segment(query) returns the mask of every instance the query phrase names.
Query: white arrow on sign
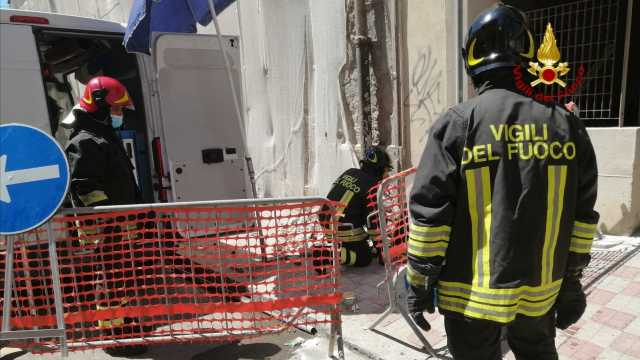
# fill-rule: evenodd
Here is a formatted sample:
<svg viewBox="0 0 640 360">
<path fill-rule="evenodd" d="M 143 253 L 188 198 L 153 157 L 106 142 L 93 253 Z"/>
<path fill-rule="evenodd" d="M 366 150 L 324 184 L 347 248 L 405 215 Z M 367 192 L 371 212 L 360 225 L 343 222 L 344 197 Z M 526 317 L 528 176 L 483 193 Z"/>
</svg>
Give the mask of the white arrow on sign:
<svg viewBox="0 0 640 360">
<path fill-rule="evenodd" d="M 46 180 L 55 179 L 60 177 L 60 171 L 58 165 L 45 166 L 19 170 L 10 171 L 6 171 L 7 155 L 2 155 L 0 158 L 0 201 L 7 203 L 11 203 L 11 198 L 8 190 L 8 186 L 11 185 Z"/>
</svg>

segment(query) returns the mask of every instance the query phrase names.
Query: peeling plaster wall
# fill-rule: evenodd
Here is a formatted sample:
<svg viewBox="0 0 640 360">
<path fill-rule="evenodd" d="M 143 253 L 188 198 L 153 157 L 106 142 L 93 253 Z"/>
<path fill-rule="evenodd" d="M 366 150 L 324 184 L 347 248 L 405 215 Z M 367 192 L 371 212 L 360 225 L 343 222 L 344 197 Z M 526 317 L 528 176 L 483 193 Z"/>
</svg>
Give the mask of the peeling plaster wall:
<svg viewBox="0 0 640 360">
<path fill-rule="evenodd" d="M 245 99 L 245 110 L 250 150 L 254 159 L 259 196 L 287 196 L 307 194 L 326 194 L 332 182 L 342 171 L 357 164 L 353 144 L 353 125 L 344 109 L 344 98 L 352 96 L 341 91 L 340 81 L 345 61 L 347 35 L 345 30 L 346 18 L 345 4 L 343 0 L 304 1 L 296 0 L 271 0 L 267 1 L 240 1 L 240 9 Z"/>
<path fill-rule="evenodd" d="M 394 1 L 363 0 L 363 34 L 370 39 L 369 76 L 368 120 L 364 127 L 357 83 L 360 77 L 355 58 L 355 45 L 351 38 L 355 33 L 354 0 L 242 0 L 226 9 L 220 16 L 221 26 L 225 34 L 241 34 L 243 70 L 243 111 L 247 127 L 249 149 L 254 160 L 257 182 L 258 195 L 262 197 L 326 194 L 335 178 L 344 170 L 358 165 L 358 154 L 364 146 L 357 139 L 364 137 L 364 144 L 400 145 L 400 135 L 397 112 L 395 54 Z M 27 0 L 14 2 L 17 8 L 47 11 L 126 22 L 133 0 Z M 200 33 L 213 33 L 213 24 L 204 29 L 199 27 Z"/>
</svg>

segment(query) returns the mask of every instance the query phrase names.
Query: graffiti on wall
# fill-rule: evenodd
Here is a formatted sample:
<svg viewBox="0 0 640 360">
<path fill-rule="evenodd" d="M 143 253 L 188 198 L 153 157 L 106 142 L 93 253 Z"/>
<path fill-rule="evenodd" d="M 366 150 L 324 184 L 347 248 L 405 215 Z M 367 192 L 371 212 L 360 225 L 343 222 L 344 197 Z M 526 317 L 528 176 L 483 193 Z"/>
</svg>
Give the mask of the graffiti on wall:
<svg viewBox="0 0 640 360">
<path fill-rule="evenodd" d="M 424 131 L 419 140 L 422 145 L 425 141 L 428 134 L 428 130 L 437 118 L 438 114 L 442 112 L 444 104 L 442 79 L 443 75 L 442 67 L 438 64 L 438 60 L 433 53 L 431 47 L 420 49 L 416 61 L 411 68 L 409 92 L 403 104 L 410 109 L 410 120 L 412 129 L 420 129 L 420 131 Z"/>
</svg>

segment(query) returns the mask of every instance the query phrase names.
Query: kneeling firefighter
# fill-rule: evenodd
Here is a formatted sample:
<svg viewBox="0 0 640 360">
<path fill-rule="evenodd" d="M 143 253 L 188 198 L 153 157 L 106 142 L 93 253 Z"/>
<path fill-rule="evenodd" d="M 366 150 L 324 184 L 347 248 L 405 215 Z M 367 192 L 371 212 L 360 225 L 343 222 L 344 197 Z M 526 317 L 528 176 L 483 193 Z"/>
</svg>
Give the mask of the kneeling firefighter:
<svg viewBox="0 0 640 360">
<path fill-rule="evenodd" d="M 369 190 L 386 177 L 392 167 L 389 155 L 381 147 L 372 147 L 367 149 L 363 158 L 360 162 L 360 168 L 352 168 L 347 170 L 337 178 L 326 198 L 340 203 L 337 212 L 338 221 L 337 238 L 342 244 L 340 258 L 341 264 L 349 266 L 362 267 L 369 265 L 372 259 L 372 249 L 368 242 L 369 236 L 375 234 L 375 229 L 367 229 L 367 222 L 368 211 L 367 204 L 367 197 Z"/>
<path fill-rule="evenodd" d="M 586 298 L 580 282 L 583 270 L 590 261 L 590 251 L 599 216 L 594 209 L 597 192 L 597 167 L 593 147 L 580 119 L 560 105 L 540 102 L 518 91 L 512 71 L 533 61 L 535 45 L 524 14 L 510 6 L 498 5 L 480 14 L 471 25 L 463 55 L 478 96 L 449 109 L 433 125 L 415 177 L 409 203 L 411 219 L 408 253 L 407 281 L 409 285 L 408 309 L 416 323 L 426 330 L 430 328 L 421 312 L 434 312 L 436 305 L 444 316 L 449 350 L 456 360 L 501 360 L 500 333 L 506 326 L 508 342 L 517 359 L 558 359 L 554 341 L 556 327 L 565 329 L 581 317 L 586 307 Z M 570 149 L 566 152 L 540 151 L 533 156 L 520 150 L 554 148 Z M 544 50 L 556 46 L 551 36 L 545 36 Z"/>
</svg>

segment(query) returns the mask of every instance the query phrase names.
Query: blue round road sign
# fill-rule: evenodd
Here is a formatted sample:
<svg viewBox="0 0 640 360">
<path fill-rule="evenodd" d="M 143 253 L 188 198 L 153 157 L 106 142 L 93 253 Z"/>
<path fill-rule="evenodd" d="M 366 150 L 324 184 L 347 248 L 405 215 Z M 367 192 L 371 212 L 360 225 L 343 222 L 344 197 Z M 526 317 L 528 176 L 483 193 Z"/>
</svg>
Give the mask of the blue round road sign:
<svg viewBox="0 0 640 360">
<path fill-rule="evenodd" d="M 21 124 L 5 124 L 0 126 L 0 234 L 15 234 L 27 231 L 39 226 L 48 220 L 57 210 L 62 203 L 67 192 L 69 181 L 69 169 L 65 154 L 55 139 L 41 130 L 33 127 Z"/>
</svg>

